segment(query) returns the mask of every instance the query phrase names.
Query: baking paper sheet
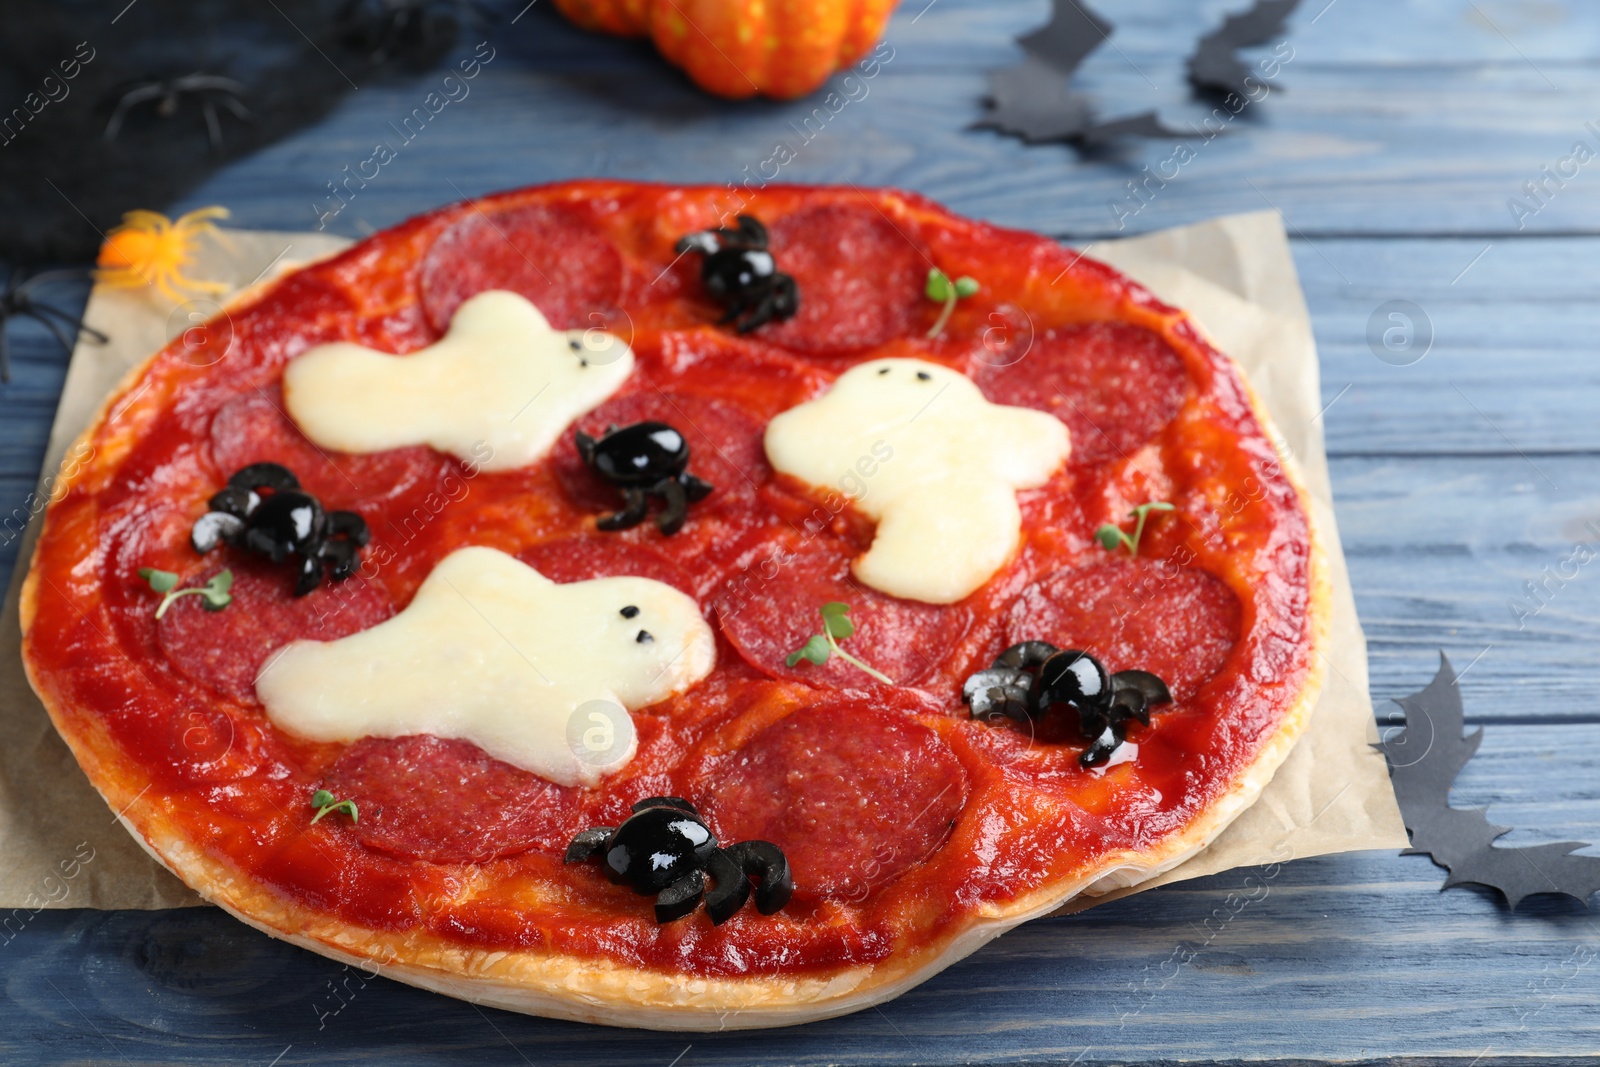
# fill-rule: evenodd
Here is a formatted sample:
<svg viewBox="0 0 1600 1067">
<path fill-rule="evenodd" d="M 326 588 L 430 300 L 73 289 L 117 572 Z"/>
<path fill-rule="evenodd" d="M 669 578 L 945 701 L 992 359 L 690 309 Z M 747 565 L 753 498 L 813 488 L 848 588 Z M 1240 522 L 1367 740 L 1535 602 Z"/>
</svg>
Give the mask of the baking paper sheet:
<svg viewBox="0 0 1600 1067">
<path fill-rule="evenodd" d="M 1281 438 L 1279 445 L 1303 470 L 1327 543 L 1333 581 L 1333 617 L 1326 686 L 1305 734 L 1260 799 L 1197 857 L 1135 888 L 1068 906 L 1069 910 L 1175 880 L 1335 852 L 1404 847 L 1407 842 L 1382 756 L 1369 746 L 1378 739 L 1368 688 L 1366 653 L 1334 520 L 1321 425 L 1318 363 L 1310 323 L 1280 219 L 1262 211 L 1122 240 L 1097 243 L 1085 251 L 1135 277 L 1167 301 L 1190 311 L 1219 347 L 1242 365 L 1271 414 Z M 0 929 L 14 929 L 42 907 L 148 909 L 202 904 L 199 898 L 144 853 L 89 784 L 26 682 L 21 665 L 18 592 L 40 523 L 36 515 L 28 530 L 0 624 L 0 856 L 0 910 Z M 82 341 L 73 355 L 38 491 L 24 510 L 41 512 L 64 456 L 122 376 L 177 333 L 207 319 L 216 306 L 203 301 L 175 309 L 155 294 L 95 287 L 87 309 L 87 323 L 112 337 L 106 346 Z M 340 248 L 344 242 L 328 235 L 227 231 L 224 239 L 207 243 L 194 274 L 242 287 Z"/>
</svg>

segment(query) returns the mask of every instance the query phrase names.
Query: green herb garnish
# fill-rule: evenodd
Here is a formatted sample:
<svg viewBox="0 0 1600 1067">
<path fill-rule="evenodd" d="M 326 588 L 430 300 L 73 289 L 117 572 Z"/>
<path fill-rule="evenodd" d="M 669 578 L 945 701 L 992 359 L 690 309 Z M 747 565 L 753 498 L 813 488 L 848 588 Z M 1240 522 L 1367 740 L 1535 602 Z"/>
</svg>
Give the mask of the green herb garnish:
<svg viewBox="0 0 1600 1067">
<path fill-rule="evenodd" d="M 310 802 L 312 806 L 318 808 L 318 813 L 310 820 L 313 825 L 332 811 L 342 810 L 347 813 L 353 824 L 358 822 L 357 806 L 354 801 L 348 799 L 344 800 L 337 799 L 333 793 L 325 789 L 320 789 L 314 792 Z"/>
<path fill-rule="evenodd" d="M 925 295 L 930 300 L 942 302 L 944 306 L 938 318 L 927 334 L 927 338 L 935 338 L 942 332 L 953 312 L 959 299 L 971 296 L 979 291 L 980 285 L 976 280 L 968 276 L 963 276 L 954 280 L 937 268 L 930 268 L 925 286 Z"/>
<path fill-rule="evenodd" d="M 1119 546 L 1126 546 L 1131 557 L 1137 557 L 1139 546 L 1149 513 L 1153 511 L 1174 511 L 1176 506 L 1166 501 L 1153 501 L 1141 505 L 1130 511 L 1129 516 L 1136 519 L 1135 529 L 1131 537 L 1115 524 L 1106 524 L 1097 529 L 1095 537 L 1104 549 L 1114 552 Z"/>
<path fill-rule="evenodd" d="M 895 685 L 891 678 L 840 648 L 837 642 L 851 637 L 855 632 L 854 622 L 849 618 L 850 605 L 840 602 L 829 602 L 819 609 L 824 624 L 822 632 L 811 635 L 805 643 L 786 657 L 786 666 L 795 667 L 802 659 L 822 666 L 834 654 L 887 685 Z"/>
<path fill-rule="evenodd" d="M 220 611 L 231 603 L 231 587 L 234 579 L 231 570 L 223 570 L 209 580 L 204 586 L 181 589 L 177 588 L 180 577 L 174 573 L 147 567 L 138 569 L 138 576 L 145 580 L 153 591 L 165 594 L 155 613 L 155 618 L 160 619 L 174 601 L 183 596 L 198 595 L 203 598 L 203 605 L 207 611 Z"/>
</svg>

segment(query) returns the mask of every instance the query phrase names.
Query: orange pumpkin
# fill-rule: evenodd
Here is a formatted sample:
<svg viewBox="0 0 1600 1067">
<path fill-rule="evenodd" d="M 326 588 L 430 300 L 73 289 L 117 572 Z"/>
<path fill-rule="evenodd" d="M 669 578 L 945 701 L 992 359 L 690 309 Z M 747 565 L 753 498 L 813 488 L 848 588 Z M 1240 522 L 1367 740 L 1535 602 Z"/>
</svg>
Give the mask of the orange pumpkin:
<svg viewBox="0 0 1600 1067">
<path fill-rule="evenodd" d="M 760 94 L 783 99 L 801 96 L 817 88 L 835 71 L 858 60 L 879 37 L 897 0 L 554 0 L 558 10 L 581 27 L 616 34 L 650 36 L 663 56 L 712 93 L 732 99 Z"/>
</svg>

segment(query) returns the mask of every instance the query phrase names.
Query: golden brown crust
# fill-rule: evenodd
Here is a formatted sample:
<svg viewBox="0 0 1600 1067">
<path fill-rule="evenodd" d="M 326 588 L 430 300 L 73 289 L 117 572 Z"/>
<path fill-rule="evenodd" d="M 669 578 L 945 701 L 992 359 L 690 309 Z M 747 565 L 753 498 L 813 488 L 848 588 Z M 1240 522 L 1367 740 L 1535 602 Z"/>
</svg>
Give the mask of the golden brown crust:
<svg viewBox="0 0 1600 1067">
<path fill-rule="evenodd" d="M 1147 850 L 1114 853 L 1078 876 L 971 915 L 944 930 L 939 938 L 878 963 L 797 976 L 720 978 L 686 976 L 544 951 L 486 951 L 417 931 L 399 934 L 360 927 L 283 897 L 199 849 L 161 807 L 147 799 L 118 748 L 92 718 L 69 706 L 51 679 L 36 670 L 29 635 L 37 611 L 40 575 L 31 569 L 20 596 L 25 663 L 29 679 L 91 781 L 149 853 L 202 896 L 262 931 L 352 965 L 373 968 L 388 977 L 474 1002 L 551 1017 L 620 1026 L 699 1031 L 791 1025 L 849 1013 L 888 1000 L 957 961 L 1014 926 L 1052 911 L 1081 894 L 1095 895 L 1138 883 L 1175 866 L 1205 846 L 1258 797 L 1306 726 L 1322 686 L 1331 601 L 1328 567 L 1308 494 L 1290 461 L 1282 467 L 1297 491 L 1311 531 L 1308 670 L 1294 702 L 1249 764 L 1188 827 Z M 115 404 L 139 382 L 151 364 L 149 360 L 126 376 L 81 440 L 95 441 Z M 1270 424 L 1259 400 L 1247 386 L 1250 403 L 1263 428 Z M 64 472 L 66 491 L 89 472 Z M 137 421 L 121 421 L 120 436 L 136 435 Z M 102 452 L 116 453 L 115 442 L 101 437 Z"/>
</svg>

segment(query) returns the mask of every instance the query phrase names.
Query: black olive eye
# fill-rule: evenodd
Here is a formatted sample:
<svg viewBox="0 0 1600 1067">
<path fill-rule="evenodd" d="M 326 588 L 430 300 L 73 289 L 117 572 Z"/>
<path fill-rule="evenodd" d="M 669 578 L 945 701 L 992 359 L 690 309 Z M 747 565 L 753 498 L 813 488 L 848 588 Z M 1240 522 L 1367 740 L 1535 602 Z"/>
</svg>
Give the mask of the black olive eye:
<svg viewBox="0 0 1600 1067">
<path fill-rule="evenodd" d="M 581 351 L 582 347 L 581 343 L 576 339 L 569 339 L 569 348 L 575 352 Z"/>
<path fill-rule="evenodd" d="M 918 371 L 916 376 L 919 380 L 928 381 L 932 379 L 932 375 L 928 372 L 924 371 Z"/>
<path fill-rule="evenodd" d="M 624 619 L 632 619 L 640 614 L 640 609 L 636 606 L 630 605 L 622 608 L 620 613 Z"/>
<path fill-rule="evenodd" d="M 879 376 L 888 375 L 890 372 L 891 368 L 886 366 L 879 369 L 878 372 Z"/>
<path fill-rule="evenodd" d="M 636 637 L 636 642 L 642 644 L 653 642 L 654 638 L 647 630 L 640 630 Z"/>
</svg>

